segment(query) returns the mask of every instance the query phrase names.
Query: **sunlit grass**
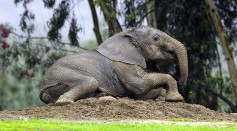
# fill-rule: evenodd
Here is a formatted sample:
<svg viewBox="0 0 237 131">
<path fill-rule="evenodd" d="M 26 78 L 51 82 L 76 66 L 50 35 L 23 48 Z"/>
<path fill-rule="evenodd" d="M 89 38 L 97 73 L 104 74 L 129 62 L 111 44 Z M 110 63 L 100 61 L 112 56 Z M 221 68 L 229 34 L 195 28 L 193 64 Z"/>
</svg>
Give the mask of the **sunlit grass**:
<svg viewBox="0 0 237 131">
<path fill-rule="evenodd" d="M 27 121 L 21 120 L 9 120 L 5 121 L 0 121 L 0 131 L 7 131 L 12 130 L 16 131 L 27 130 L 58 130 L 56 131 L 65 130 L 78 130 L 85 131 L 83 130 L 90 131 L 127 131 L 125 130 L 132 131 L 153 131 L 157 130 L 162 131 L 168 131 L 172 130 L 179 131 L 187 130 L 198 131 L 202 130 L 203 131 L 213 131 L 211 130 L 220 131 L 224 130 L 227 131 L 235 131 L 237 130 L 237 126 L 234 124 L 229 124 L 218 126 L 192 126 L 188 125 L 168 124 L 144 123 L 130 123 L 112 122 L 108 123 L 94 122 L 73 122 L 69 121 L 49 120 L 25 120 Z"/>
</svg>

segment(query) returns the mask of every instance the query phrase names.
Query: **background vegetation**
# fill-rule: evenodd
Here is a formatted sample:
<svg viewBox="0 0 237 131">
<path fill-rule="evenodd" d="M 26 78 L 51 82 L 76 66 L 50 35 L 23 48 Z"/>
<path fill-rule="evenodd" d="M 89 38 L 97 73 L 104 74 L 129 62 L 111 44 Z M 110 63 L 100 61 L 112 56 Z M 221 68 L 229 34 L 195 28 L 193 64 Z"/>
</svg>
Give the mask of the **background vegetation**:
<svg viewBox="0 0 237 131">
<path fill-rule="evenodd" d="M 201 104 L 211 109 L 223 112 L 237 112 L 237 73 L 236 69 L 237 51 L 236 45 L 237 41 L 237 0 L 231 0 L 141 0 L 137 1 L 133 0 L 87 0 L 90 6 L 91 16 L 87 17 L 93 17 L 94 29 L 97 45 L 107 38 L 127 28 L 142 25 L 148 25 L 161 30 L 169 34 L 183 43 L 187 47 L 189 63 L 189 79 L 186 86 L 180 86 L 179 90 L 185 98 L 185 102 L 192 103 Z M 70 53 L 74 53 L 95 47 L 90 41 L 86 47 L 81 47 L 78 35 L 83 27 L 79 26 L 80 19 L 75 18 L 73 7 L 80 3 L 80 1 L 74 0 L 59 0 L 57 3 L 56 0 L 42 0 L 46 9 L 51 9 L 54 13 L 47 23 L 49 29 L 47 37 L 38 37 L 32 36 L 34 29 L 33 21 L 36 16 L 28 8 L 28 4 L 35 2 L 32 0 L 14 0 L 16 5 L 22 4 L 25 10 L 22 13 L 22 17 L 19 21 L 21 28 L 28 35 L 24 36 L 19 35 L 14 32 L 14 27 L 2 23 L 0 26 L 0 58 L 0 109 L 4 109 L 23 108 L 30 105 L 42 105 L 38 97 L 40 80 L 43 73 L 55 61 L 62 56 Z M 70 27 L 68 30 L 68 35 L 69 43 L 65 43 L 61 42 L 61 37 L 60 30 L 64 25 L 66 21 L 70 21 Z M 100 22 L 98 21 L 97 8 L 102 12 L 106 25 L 106 29 L 102 29 Z M 175 65 L 168 68 L 163 69 L 165 72 L 169 70 L 176 79 L 180 74 L 173 69 L 179 68 Z M 210 8 L 213 3 L 214 8 Z"/>
</svg>

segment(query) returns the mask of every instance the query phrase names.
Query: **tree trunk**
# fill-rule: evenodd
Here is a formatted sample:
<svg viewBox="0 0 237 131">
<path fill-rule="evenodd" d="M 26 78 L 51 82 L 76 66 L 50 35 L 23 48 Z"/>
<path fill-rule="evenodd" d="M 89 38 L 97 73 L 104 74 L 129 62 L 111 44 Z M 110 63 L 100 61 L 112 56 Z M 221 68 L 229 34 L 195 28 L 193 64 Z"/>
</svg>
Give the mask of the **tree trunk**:
<svg viewBox="0 0 237 131">
<path fill-rule="evenodd" d="M 225 55 L 228 67 L 229 74 L 230 76 L 231 82 L 235 96 L 237 101 L 237 70 L 234 61 L 232 53 L 229 46 L 229 41 L 225 32 L 223 25 L 222 25 L 220 17 L 215 5 L 214 1 L 212 0 L 205 0 L 205 2 L 208 8 L 209 13 L 211 17 L 217 31 L 219 35 L 220 40 L 224 51 L 224 55 Z"/>
<path fill-rule="evenodd" d="M 116 11 L 117 10 L 113 9 L 111 2 L 112 1 L 105 0 L 107 1 L 99 2 L 99 4 L 100 6 L 104 16 L 105 20 L 108 25 L 109 29 L 109 36 L 111 36 L 122 31 L 121 25 L 120 25 L 118 20 L 116 16 Z"/>
<path fill-rule="evenodd" d="M 93 21 L 94 25 L 94 29 L 93 29 L 96 36 L 97 42 L 99 46 L 102 42 L 103 41 L 101 35 L 99 27 L 99 24 L 97 14 L 95 7 L 95 5 L 93 1 L 94 0 L 88 0 L 89 5 L 91 10 Z"/>
<path fill-rule="evenodd" d="M 147 0 L 146 5 L 147 20 L 148 26 L 152 27 L 157 28 L 156 17 L 156 13 L 154 9 L 155 9 L 155 0 Z"/>
</svg>

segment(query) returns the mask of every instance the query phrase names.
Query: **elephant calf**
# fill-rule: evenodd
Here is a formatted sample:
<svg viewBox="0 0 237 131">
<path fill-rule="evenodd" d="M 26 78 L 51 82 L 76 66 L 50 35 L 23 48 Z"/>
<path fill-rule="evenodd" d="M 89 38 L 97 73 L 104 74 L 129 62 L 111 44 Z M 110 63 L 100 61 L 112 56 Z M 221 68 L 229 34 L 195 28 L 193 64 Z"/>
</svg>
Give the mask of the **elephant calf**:
<svg viewBox="0 0 237 131">
<path fill-rule="evenodd" d="M 152 62 L 158 63 L 161 61 L 165 61 L 173 59 L 178 59 L 180 73 L 181 75 L 179 80 L 180 84 L 185 84 L 188 76 L 188 65 L 186 47 L 178 41 L 159 30 L 148 27 L 139 27 L 137 28 L 132 28 L 117 34 L 111 37 L 105 41 L 94 50 L 87 51 L 82 53 L 67 56 L 60 59 L 46 71 L 46 73 L 42 80 L 40 98 L 44 103 L 54 103 L 57 105 L 63 105 L 72 103 L 79 99 L 91 97 L 100 94 L 104 94 L 116 97 L 131 97 L 137 99 L 156 99 L 159 95 L 158 88 L 165 87 L 166 92 L 165 101 L 182 101 L 183 97 L 179 94 L 176 80 L 171 75 L 152 71 L 146 66 Z"/>
</svg>

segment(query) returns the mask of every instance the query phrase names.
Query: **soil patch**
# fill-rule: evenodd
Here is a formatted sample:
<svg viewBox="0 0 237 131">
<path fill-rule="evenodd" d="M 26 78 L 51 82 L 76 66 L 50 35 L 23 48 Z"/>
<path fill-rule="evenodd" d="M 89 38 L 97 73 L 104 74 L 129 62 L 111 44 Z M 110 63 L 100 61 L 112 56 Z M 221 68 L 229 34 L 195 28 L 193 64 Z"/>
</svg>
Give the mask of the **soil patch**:
<svg viewBox="0 0 237 131">
<path fill-rule="evenodd" d="M 184 118 L 198 120 L 210 120 L 217 121 L 221 120 L 228 121 L 237 122 L 237 114 L 219 113 L 212 110 L 206 108 L 200 105 L 183 103 L 179 102 L 175 103 L 160 101 L 149 100 L 145 101 L 139 100 L 135 100 L 127 98 L 117 98 L 116 100 L 112 100 L 92 98 L 83 99 L 71 104 L 63 106 L 59 106 L 47 105 L 40 107 L 33 106 L 25 109 L 20 110 L 2 111 L 0 113 L 0 120 L 15 119 L 30 119 L 34 118 L 41 119 L 58 119 L 78 121 L 85 121 L 89 120 L 90 121 L 99 120 L 103 121 L 118 120 L 164 120 L 174 118 Z"/>
</svg>

